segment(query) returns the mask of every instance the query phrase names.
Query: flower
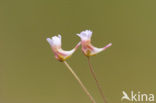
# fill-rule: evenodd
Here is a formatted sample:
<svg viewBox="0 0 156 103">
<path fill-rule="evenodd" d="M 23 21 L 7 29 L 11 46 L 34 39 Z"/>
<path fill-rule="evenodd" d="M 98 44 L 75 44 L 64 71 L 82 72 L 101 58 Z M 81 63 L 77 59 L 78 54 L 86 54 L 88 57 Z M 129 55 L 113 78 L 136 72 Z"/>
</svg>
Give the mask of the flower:
<svg viewBox="0 0 156 103">
<path fill-rule="evenodd" d="M 83 31 L 79 34 L 77 34 L 81 39 L 82 50 L 85 55 L 88 56 L 92 56 L 97 54 L 103 51 L 112 45 L 112 43 L 110 43 L 104 47 L 102 48 L 98 48 L 92 45 L 91 42 L 92 31 L 88 30 L 84 30 L 86 31 Z"/>
<path fill-rule="evenodd" d="M 51 38 L 47 38 L 47 42 L 49 43 L 51 47 L 53 52 L 54 52 L 55 58 L 60 61 L 65 61 L 67 59 L 76 51 L 80 44 L 80 42 L 71 50 L 70 51 L 66 51 L 61 48 L 61 35 L 57 35 L 59 36 L 54 36 Z"/>
</svg>

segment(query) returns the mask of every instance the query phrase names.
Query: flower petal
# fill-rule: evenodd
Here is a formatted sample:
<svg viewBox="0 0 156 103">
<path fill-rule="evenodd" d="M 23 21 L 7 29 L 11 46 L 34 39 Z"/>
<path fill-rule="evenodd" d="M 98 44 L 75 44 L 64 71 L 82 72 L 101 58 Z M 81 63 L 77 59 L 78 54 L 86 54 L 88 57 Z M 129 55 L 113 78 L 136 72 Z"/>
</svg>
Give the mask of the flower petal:
<svg viewBox="0 0 156 103">
<path fill-rule="evenodd" d="M 80 40 L 90 40 L 92 35 L 92 31 L 88 30 L 84 30 L 86 31 L 82 31 L 80 34 L 76 34 L 82 39 Z"/>
<path fill-rule="evenodd" d="M 52 39 L 53 45 L 57 46 L 61 46 L 61 35 L 56 36 L 52 37 Z"/>
<path fill-rule="evenodd" d="M 62 38 L 60 34 L 57 36 L 61 39 Z"/>
<path fill-rule="evenodd" d="M 48 38 L 46 39 L 48 43 L 52 46 L 53 44 L 53 42 L 51 38 Z"/>
</svg>

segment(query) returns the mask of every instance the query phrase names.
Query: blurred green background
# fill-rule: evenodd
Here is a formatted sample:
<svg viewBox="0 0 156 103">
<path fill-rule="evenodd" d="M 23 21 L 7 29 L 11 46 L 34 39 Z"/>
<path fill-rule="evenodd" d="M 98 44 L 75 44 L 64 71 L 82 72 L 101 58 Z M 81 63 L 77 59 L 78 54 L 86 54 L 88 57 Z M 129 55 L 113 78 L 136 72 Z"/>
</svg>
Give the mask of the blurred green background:
<svg viewBox="0 0 156 103">
<path fill-rule="evenodd" d="M 56 35 L 60 33 L 63 37 L 63 48 L 66 50 L 70 50 L 79 42 L 80 38 L 74 35 L 84 30 L 89 29 L 93 31 L 92 43 L 98 47 L 102 47 L 112 41 L 113 46 L 105 51 L 91 58 L 91 61 L 93 65 L 99 81 L 106 97 L 109 103 L 121 103 L 122 90 L 124 90 L 129 93 L 132 90 L 136 92 L 139 91 L 142 93 L 156 93 L 156 81 L 155 83 L 156 73 L 156 53 L 156 28 L 156 1 L 154 0 L 0 0 L 0 103 L 90 103 L 89 99 L 83 91 L 71 73 L 67 69 L 64 64 L 55 60 L 54 56 L 49 45 L 46 41 L 46 38 Z M 102 100 L 98 92 L 94 81 L 90 73 L 86 57 L 84 56 L 79 47 L 79 49 L 68 61 L 71 66 L 81 79 L 98 103 L 102 103 Z M 124 103 L 130 103 L 125 101 Z"/>
</svg>

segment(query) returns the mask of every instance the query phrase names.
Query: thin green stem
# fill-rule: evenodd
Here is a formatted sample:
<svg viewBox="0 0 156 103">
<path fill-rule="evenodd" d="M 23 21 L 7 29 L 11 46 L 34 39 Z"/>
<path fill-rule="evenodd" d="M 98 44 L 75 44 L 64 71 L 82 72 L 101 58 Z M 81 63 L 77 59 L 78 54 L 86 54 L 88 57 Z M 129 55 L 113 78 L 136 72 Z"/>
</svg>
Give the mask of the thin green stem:
<svg viewBox="0 0 156 103">
<path fill-rule="evenodd" d="M 93 66 L 92 66 L 90 61 L 90 57 L 88 57 L 88 62 L 90 70 L 91 73 L 93 77 L 96 82 L 96 85 L 100 93 L 100 94 L 102 97 L 104 103 L 108 103 L 107 102 L 105 98 L 104 94 L 100 85 L 96 77 L 96 75 L 94 71 Z"/>
<path fill-rule="evenodd" d="M 69 65 L 65 60 L 64 63 L 67 67 L 69 70 L 73 75 L 76 79 L 84 91 L 88 96 L 90 99 L 92 103 L 96 103 L 94 99 L 91 95 L 86 88 L 77 75 Z"/>
</svg>

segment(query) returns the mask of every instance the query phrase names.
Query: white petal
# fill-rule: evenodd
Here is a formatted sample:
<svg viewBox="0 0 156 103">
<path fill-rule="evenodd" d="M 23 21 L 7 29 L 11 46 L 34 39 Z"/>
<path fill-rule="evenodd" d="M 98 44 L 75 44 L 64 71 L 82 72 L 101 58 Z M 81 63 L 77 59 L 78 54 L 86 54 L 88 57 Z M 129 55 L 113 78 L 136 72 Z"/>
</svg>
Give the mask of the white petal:
<svg viewBox="0 0 156 103">
<path fill-rule="evenodd" d="M 82 39 L 80 40 L 90 40 L 92 35 L 92 31 L 88 30 L 84 30 L 86 31 L 82 31 L 80 34 L 76 34 Z"/>
<path fill-rule="evenodd" d="M 61 46 L 61 35 L 57 36 L 53 36 L 52 39 L 53 45 L 57 46 Z"/>
<path fill-rule="evenodd" d="M 78 36 L 81 38 L 81 34 L 75 34 Z"/>
<path fill-rule="evenodd" d="M 61 39 L 62 38 L 60 34 L 57 36 Z"/>
<path fill-rule="evenodd" d="M 86 30 L 85 32 L 88 37 L 91 37 L 92 35 L 92 31 L 90 30 Z"/>
<path fill-rule="evenodd" d="M 52 39 L 48 38 L 46 39 L 48 43 L 49 43 L 52 47 L 53 43 Z"/>
</svg>

